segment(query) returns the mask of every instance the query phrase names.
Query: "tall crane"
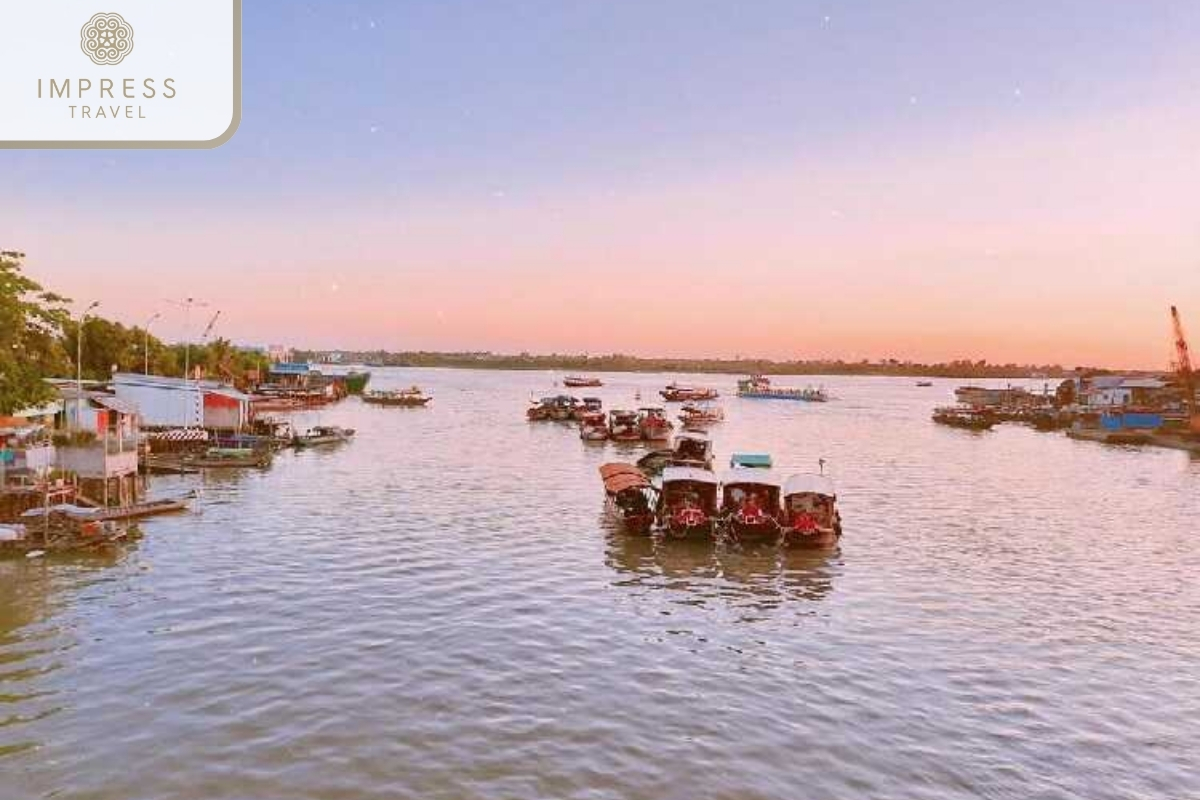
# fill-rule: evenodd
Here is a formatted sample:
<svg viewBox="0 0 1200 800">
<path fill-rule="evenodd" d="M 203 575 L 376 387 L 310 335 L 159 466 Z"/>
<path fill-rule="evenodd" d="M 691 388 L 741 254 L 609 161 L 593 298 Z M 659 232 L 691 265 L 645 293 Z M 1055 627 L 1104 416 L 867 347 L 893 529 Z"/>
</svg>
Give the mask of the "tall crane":
<svg viewBox="0 0 1200 800">
<path fill-rule="evenodd" d="M 1181 380 L 1184 396 L 1184 408 L 1185 414 L 1189 420 L 1189 427 L 1192 432 L 1200 434 L 1200 411 L 1196 406 L 1196 378 L 1192 368 L 1189 348 L 1185 335 L 1181 319 L 1177 307 L 1171 306 L 1171 312 L 1176 358 L 1176 368 Z"/>
</svg>

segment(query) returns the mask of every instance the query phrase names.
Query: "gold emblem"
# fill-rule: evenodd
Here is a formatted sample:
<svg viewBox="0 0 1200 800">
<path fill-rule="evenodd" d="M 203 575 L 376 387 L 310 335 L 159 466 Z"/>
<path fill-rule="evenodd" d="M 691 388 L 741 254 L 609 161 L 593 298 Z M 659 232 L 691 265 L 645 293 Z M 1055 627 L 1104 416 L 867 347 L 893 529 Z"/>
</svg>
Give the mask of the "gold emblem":
<svg viewBox="0 0 1200 800">
<path fill-rule="evenodd" d="M 133 29 L 118 13 L 97 13 L 81 28 L 81 49 L 97 65 L 112 65 L 120 63 L 133 49 Z"/>
</svg>

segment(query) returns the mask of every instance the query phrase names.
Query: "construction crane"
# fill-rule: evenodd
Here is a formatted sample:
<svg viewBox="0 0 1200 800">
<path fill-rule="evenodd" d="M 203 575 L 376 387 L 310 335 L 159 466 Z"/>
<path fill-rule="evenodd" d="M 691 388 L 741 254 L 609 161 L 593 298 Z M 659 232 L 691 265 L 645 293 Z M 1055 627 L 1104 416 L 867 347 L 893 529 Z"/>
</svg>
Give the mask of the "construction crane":
<svg viewBox="0 0 1200 800">
<path fill-rule="evenodd" d="M 1192 368 L 1190 354 L 1181 319 L 1177 307 L 1171 306 L 1171 311 L 1176 359 L 1175 366 L 1180 378 L 1184 395 L 1184 408 L 1185 416 L 1189 421 L 1189 426 L 1192 433 L 1200 434 L 1200 411 L 1196 406 L 1196 388 L 1195 375 Z"/>
</svg>

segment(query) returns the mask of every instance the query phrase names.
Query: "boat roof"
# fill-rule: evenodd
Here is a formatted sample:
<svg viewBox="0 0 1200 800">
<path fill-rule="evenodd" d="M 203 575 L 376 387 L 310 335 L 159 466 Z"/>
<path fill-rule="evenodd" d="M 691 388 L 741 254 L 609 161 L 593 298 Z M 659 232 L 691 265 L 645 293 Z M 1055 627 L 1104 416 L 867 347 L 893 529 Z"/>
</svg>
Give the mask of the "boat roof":
<svg viewBox="0 0 1200 800">
<path fill-rule="evenodd" d="M 685 429 L 679 433 L 676 437 L 677 440 L 682 439 L 711 443 L 711 437 L 703 432 Z"/>
<path fill-rule="evenodd" d="M 722 484 L 726 486 L 741 485 L 759 485 L 770 486 L 778 488 L 783 484 L 780 478 L 773 470 L 759 468 L 735 467 L 722 473 L 720 479 Z"/>
<path fill-rule="evenodd" d="M 829 497 L 836 497 L 836 491 L 832 480 L 828 476 L 812 474 L 797 474 L 789 477 L 785 484 L 784 491 L 785 495 L 804 494 L 811 494 Z"/>
<path fill-rule="evenodd" d="M 605 477 L 603 481 L 606 491 L 612 494 L 616 494 L 629 489 L 650 488 L 650 481 L 641 470 L 633 472 L 618 472 Z"/>
<path fill-rule="evenodd" d="M 624 473 L 631 474 L 644 475 L 641 469 L 635 465 L 623 462 L 614 462 L 612 463 L 607 463 L 599 467 L 599 471 L 602 479 L 606 480 L 611 476 Z"/>
<path fill-rule="evenodd" d="M 772 465 L 772 459 L 769 453 L 732 453 L 730 460 L 731 467 L 744 467 L 765 468 L 769 469 Z"/>
<path fill-rule="evenodd" d="M 662 476 L 662 482 L 664 486 L 670 483 L 688 481 L 713 485 L 717 485 L 719 479 L 710 471 L 694 467 L 676 466 L 668 466 L 663 469 Z"/>
</svg>

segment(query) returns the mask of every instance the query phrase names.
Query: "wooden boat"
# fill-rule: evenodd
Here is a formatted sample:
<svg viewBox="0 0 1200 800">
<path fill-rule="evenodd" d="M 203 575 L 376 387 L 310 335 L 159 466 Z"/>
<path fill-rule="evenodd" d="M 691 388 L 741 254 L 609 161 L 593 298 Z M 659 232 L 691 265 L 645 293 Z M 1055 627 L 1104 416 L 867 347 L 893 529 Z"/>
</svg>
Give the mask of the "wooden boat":
<svg viewBox="0 0 1200 800">
<path fill-rule="evenodd" d="M 572 396 L 562 395 L 551 398 L 550 409 L 550 418 L 557 421 L 568 421 L 573 419 L 577 410 L 581 404 L 579 400 Z"/>
<path fill-rule="evenodd" d="M 61 507 L 51 507 L 50 509 L 36 508 L 22 514 L 22 524 L 0 526 L 0 555 L 35 557 L 49 553 L 81 553 L 103 551 L 140 537 L 140 531 L 135 524 L 114 520 L 91 519 L 72 513 Z"/>
<path fill-rule="evenodd" d="M 375 405 L 398 407 L 424 407 L 430 402 L 432 398 L 424 394 L 419 387 L 414 386 L 408 389 L 394 390 L 375 390 L 364 392 L 362 396 L 363 402 Z"/>
<path fill-rule="evenodd" d="M 981 431 L 990 429 L 997 423 L 997 418 L 989 410 L 967 407 L 941 407 L 934 410 L 932 417 L 933 422 L 955 428 Z"/>
<path fill-rule="evenodd" d="M 637 466 L 649 474 L 656 474 L 671 466 L 688 467 L 711 470 L 713 463 L 713 450 L 712 441 L 704 433 L 693 431 L 684 431 L 676 437 L 673 448 L 655 450 L 638 459 Z"/>
<path fill-rule="evenodd" d="M 733 541 L 741 543 L 778 542 L 781 529 L 780 481 L 772 470 L 757 467 L 735 466 L 721 476 L 722 492 L 721 509 L 727 536 Z"/>
<path fill-rule="evenodd" d="M 785 546 L 800 547 L 826 547 L 835 544 L 842 534 L 841 522 L 836 503 L 837 497 L 832 480 L 824 475 L 800 474 L 789 477 L 784 486 L 783 495 L 782 541 Z"/>
<path fill-rule="evenodd" d="M 917 381 L 916 386 L 925 388 L 927 387 L 931 387 L 934 385 L 932 381 Z"/>
<path fill-rule="evenodd" d="M 664 469 L 656 516 L 657 526 L 672 538 L 713 537 L 718 519 L 718 480 L 711 471 L 688 466 L 669 466 Z"/>
<path fill-rule="evenodd" d="M 146 468 L 153 471 L 185 474 L 205 469 L 236 468 L 262 468 L 270 465 L 273 457 L 272 451 L 268 449 L 210 447 L 198 452 L 160 453 L 149 453 L 145 458 Z"/>
<path fill-rule="evenodd" d="M 809 388 L 801 389 L 774 387 L 766 376 L 755 375 L 738 381 L 737 396 L 741 398 L 756 399 L 773 399 L 812 402 L 826 402 L 828 397 L 822 388 Z"/>
<path fill-rule="evenodd" d="M 602 413 L 603 404 L 601 398 L 591 397 L 585 397 L 575 405 L 572 411 L 572 418 L 576 420 L 582 420 L 586 415 L 594 413 Z"/>
<path fill-rule="evenodd" d="M 356 430 L 337 426 L 315 426 L 304 433 L 293 438 L 293 446 L 297 448 L 304 448 L 342 443 L 351 439 Z"/>
<path fill-rule="evenodd" d="M 703 387 L 689 386 L 672 383 L 660 390 L 660 394 L 666 402 L 683 402 L 712 400 L 718 397 L 718 392 L 714 389 Z"/>
<path fill-rule="evenodd" d="M 638 427 L 642 439 L 646 441 L 665 441 L 670 439 L 673 426 L 671 422 L 667 419 L 665 410 L 657 407 L 647 407 L 639 410 Z"/>
<path fill-rule="evenodd" d="M 615 441 L 621 441 L 625 442 L 642 440 L 642 435 L 640 430 L 638 413 L 633 411 L 614 409 L 609 412 L 609 426 L 610 438 Z"/>
<path fill-rule="evenodd" d="M 531 404 L 526 412 L 526 416 L 529 421 L 544 421 L 552 419 L 552 398 L 544 398 L 540 400 L 531 400 Z"/>
<path fill-rule="evenodd" d="M 609 431 L 606 415 L 601 411 L 593 411 L 585 414 L 580 422 L 580 438 L 585 441 L 603 441 L 609 439 Z"/>
<path fill-rule="evenodd" d="M 606 506 L 612 514 L 620 520 L 627 532 L 642 535 L 649 534 L 654 521 L 654 516 L 652 499 L 654 490 L 648 478 L 635 465 L 620 463 L 608 463 L 599 468 L 606 495 Z"/>
<path fill-rule="evenodd" d="M 573 375 L 563 378 L 563 386 L 570 388 L 600 387 L 604 385 L 599 378 Z"/>
<path fill-rule="evenodd" d="M 688 403 L 683 406 L 678 418 L 685 428 L 704 428 L 724 420 L 724 411 L 718 406 L 708 404 Z"/>
</svg>

